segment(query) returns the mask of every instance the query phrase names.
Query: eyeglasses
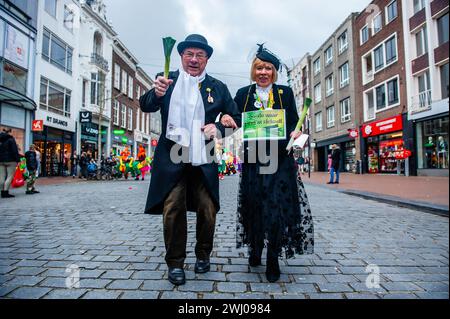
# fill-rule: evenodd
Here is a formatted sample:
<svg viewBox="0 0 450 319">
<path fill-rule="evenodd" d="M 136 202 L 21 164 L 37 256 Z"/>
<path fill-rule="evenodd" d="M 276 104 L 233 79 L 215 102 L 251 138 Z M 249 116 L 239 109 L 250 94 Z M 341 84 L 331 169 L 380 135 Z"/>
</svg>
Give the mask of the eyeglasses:
<svg viewBox="0 0 450 319">
<path fill-rule="evenodd" d="M 199 60 L 203 60 L 207 58 L 207 55 L 206 55 L 202 53 L 195 54 L 192 52 L 187 52 L 183 54 L 183 56 L 190 60 L 194 58 L 194 57 Z"/>
</svg>

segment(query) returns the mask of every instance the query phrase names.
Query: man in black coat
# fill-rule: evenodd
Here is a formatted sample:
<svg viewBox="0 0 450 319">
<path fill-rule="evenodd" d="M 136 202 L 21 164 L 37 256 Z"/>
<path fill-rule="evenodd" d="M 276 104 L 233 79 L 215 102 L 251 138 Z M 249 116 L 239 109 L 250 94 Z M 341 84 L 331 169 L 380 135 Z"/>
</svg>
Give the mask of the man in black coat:
<svg viewBox="0 0 450 319">
<path fill-rule="evenodd" d="M 239 113 L 226 85 L 207 74 L 205 70 L 207 63 L 213 52 L 206 39 L 202 35 L 192 34 L 177 46 L 182 62 L 182 69 L 176 72 L 170 72 L 168 79 L 158 75 L 153 89 L 140 98 L 140 107 L 143 112 L 161 112 L 162 122 L 162 133 L 156 149 L 152 166 L 152 177 L 145 209 L 146 214 L 163 214 L 164 236 L 166 251 L 165 259 L 169 269 L 169 281 L 176 285 L 185 284 L 184 263 L 186 256 L 187 230 L 187 211 L 197 212 L 196 243 L 195 252 L 197 259 L 195 266 L 195 273 L 204 273 L 210 270 L 210 256 L 213 246 L 216 215 L 220 208 L 219 193 L 218 167 L 214 160 L 214 137 L 225 137 L 225 126 L 215 122 L 220 113 L 229 114 L 237 119 Z"/>
<path fill-rule="evenodd" d="M 10 129 L 3 129 L 3 131 L 0 135 L 0 185 L 2 186 L 1 195 L 2 198 L 7 198 L 14 197 L 14 195 L 9 194 L 9 190 L 14 174 L 16 167 L 18 162 L 20 162 L 20 158 L 16 142 L 13 136 L 10 133 L 13 131 Z"/>
<path fill-rule="evenodd" d="M 333 144 L 332 147 L 332 151 L 331 155 L 332 163 L 330 171 L 330 180 L 327 184 L 339 184 L 339 173 L 341 156 L 341 152 L 340 148 L 337 144 Z M 336 179 L 334 182 L 334 176 L 336 173 Z"/>
</svg>

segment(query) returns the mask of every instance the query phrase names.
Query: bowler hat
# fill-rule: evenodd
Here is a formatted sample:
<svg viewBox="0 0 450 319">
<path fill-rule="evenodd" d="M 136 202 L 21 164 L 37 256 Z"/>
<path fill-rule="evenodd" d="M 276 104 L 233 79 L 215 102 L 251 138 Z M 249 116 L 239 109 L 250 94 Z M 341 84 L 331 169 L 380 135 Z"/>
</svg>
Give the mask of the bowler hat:
<svg viewBox="0 0 450 319">
<path fill-rule="evenodd" d="M 206 38 L 201 35 L 197 34 L 192 34 L 186 37 L 185 41 L 179 43 L 177 47 L 177 49 L 180 55 L 181 55 L 186 48 L 199 48 L 205 50 L 207 53 L 208 57 L 212 57 L 211 56 L 213 52 L 213 48 L 212 47 L 208 45 L 208 40 L 207 42 Z"/>
<path fill-rule="evenodd" d="M 273 64 L 276 70 L 279 71 L 281 62 L 279 58 L 277 57 L 271 52 L 265 48 L 264 49 L 264 44 L 258 44 L 259 48 L 257 52 L 256 57 L 265 62 L 269 62 L 269 63 Z"/>
</svg>

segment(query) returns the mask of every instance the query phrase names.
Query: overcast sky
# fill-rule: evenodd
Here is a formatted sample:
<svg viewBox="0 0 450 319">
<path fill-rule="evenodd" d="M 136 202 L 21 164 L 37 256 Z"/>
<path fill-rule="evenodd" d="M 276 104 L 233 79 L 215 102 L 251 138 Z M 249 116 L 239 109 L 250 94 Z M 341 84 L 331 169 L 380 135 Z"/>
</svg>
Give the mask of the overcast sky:
<svg viewBox="0 0 450 319">
<path fill-rule="evenodd" d="M 163 37 L 170 36 L 177 40 L 178 45 L 188 34 L 197 33 L 204 35 L 215 50 L 207 66 L 208 73 L 226 83 L 232 95 L 241 87 L 249 84 L 249 62 L 248 57 L 258 43 L 266 43 L 267 48 L 277 54 L 287 65 L 291 66 L 307 53 L 314 53 L 348 16 L 352 12 L 360 12 L 369 4 L 371 0 L 346 0 L 340 1 L 328 0 L 178 0 L 103 0 L 107 7 L 107 16 L 122 41 L 139 61 L 141 66 L 153 79 L 155 74 L 163 70 L 164 60 L 162 42 Z M 172 56 L 171 71 L 180 68 L 180 58 L 175 47 Z"/>
</svg>

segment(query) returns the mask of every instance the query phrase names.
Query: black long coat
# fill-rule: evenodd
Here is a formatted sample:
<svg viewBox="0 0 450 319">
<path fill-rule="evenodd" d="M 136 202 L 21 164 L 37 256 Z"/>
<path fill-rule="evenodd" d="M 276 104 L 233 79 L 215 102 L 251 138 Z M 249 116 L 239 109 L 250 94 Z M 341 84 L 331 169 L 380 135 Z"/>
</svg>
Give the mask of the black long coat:
<svg viewBox="0 0 450 319">
<path fill-rule="evenodd" d="M 187 164 L 183 163 L 174 163 L 170 158 L 170 150 L 176 143 L 166 138 L 166 131 L 169 112 L 170 99 L 177 80 L 179 75 L 179 71 L 169 73 L 169 79 L 173 79 L 174 83 L 170 86 L 165 96 L 161 98 L 157 98 L 154 88 L 140 98 L 140 107 L 143 112 L 154 112 L 161 111 L 162 125 L 162 131 L 158 144 L 156 148 L 152 165 L 152 176 L 149 191 L 145 208 L 145 213 L 150 214 L 162 214 L 163 210 L 163 205 L 166 198 L 182 177 Z M 205 79 L 202 83 L 200 90 L 205 108 L 205 125 L 214 123 L 223 136 L 225 136 L 225 128 L 219 123 L 215 123 L 216 118 L 220 113 L 232 115 L 236 119 L 240 116 L 236 105 L 226 85 L 220 81 L 208 75 L 207 74 Z M 203 180 L 214 202 L 217 211 L 220 211 L 219 189 L 218 168 L 216 162 L 200 166 Z M 188 186 L 187 207 L 187 211 L 197 211 L 197 204 L 191 199 L 194 197 L 189 195 L 189 188 Z M 208 88 L 213 99 L 213 103 L 208 102 Z"/>
<path fill-rule="evenodd" d="M 332 162 L 332 166 L 335 170 L 339 170 L 340 166 L 341 154 L 341 152 L 340 148 L 337 148 L 333 150 L 331 154 Z"/>
</svg>

